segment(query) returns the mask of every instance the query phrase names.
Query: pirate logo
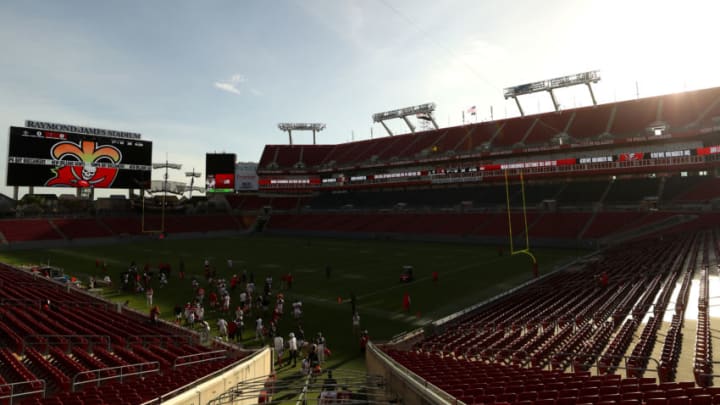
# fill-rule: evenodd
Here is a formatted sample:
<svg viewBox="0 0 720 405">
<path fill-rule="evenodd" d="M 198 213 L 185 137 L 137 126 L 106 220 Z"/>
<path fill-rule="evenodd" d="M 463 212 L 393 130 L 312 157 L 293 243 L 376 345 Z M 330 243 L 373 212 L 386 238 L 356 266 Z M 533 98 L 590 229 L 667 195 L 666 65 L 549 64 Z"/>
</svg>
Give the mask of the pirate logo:
<svg viewBox="0 0 720 405">
<path fill-rule="evenodd" d="M 52 170 L 55 176 L 46 182 L 45 186 L 65 186 L 87 188 L 87 187 L 102 188 L 110 187 L 117 176 L 118 168 L 114 166 L 122 160 L 122 154 L 118 149 L 110 145 L 99 146 L 97 142 L 84 140 L 78 143 L 66 141 L 60 142 L 54 145 L 51 150 L 51 157 L 55 160 L 68 164 L 58 166 Z"/>
</svg>

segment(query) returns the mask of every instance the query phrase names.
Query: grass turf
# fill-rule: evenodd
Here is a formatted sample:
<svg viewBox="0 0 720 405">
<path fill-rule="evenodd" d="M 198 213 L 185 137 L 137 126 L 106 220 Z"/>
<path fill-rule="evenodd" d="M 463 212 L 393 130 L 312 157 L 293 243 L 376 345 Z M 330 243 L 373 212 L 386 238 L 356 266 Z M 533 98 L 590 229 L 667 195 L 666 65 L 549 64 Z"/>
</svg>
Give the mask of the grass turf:
<svg viewBox="0 0 720 405">
<path fill-rule="evenodd" d="M 530 258 L 525 255 L 499 255 L 497 248 L 472 245 L 369 240 L 337 240 L 331 239 L 254 236 L 213 239 L 179 240 L 168 239 L 103 246 L 0 252 L 0 261 L 12 264 L 48 263 L 64 268 L 67 274 L 77 277 L 86 284 L 90 275 L 101 278 L 107 273 L 118 286 L 120 273 L 126 270 L 131 261 L 135 261 L 141 270 L 146 262 L 153 268 L 162 262 L 171 264 L 172 271 L 168 287 L 160 289 L 156 277 L 152 282 L 155 303 L 159 304 L 163 318 L 173 321 L 173 306 L 190 301 L 193 297 L 191 278 L 196 277 L 210 294 L 204 278 L 204 261 L 207 257 L 219 276 L 227 279 L 244 269 L 255 276 L 256 290 L 261 292 L 265 276 L 273 276 L 273 293 L 279 292 L 281 275 L 291 272 L 294 278 L 292 289 L 285 291 L 285 314 L 279 323 L 279 331 L 286 339 L 289 332 L 296 330 L 296 323 L 291 314 L 291 305 L 297 298 L 303 301 L 303 326 L 307 338 L 312 338 L 321 330 L 332 353 L 325 366 L 364 369 L 364 363 L 359 350 L 359 342 L 352 332 L 350 296 L 355 293 L 362 329 L 367 329 L 373 340 L 385 340 L 399 333 L 417 328 L 433 320 L 460 310 L 524 282 L 532 277 Z M 559 263 L 586 252 L 576 250 L 540 249 L 533 251 L 538 260 L 541 274 L 550 271 Z M 147 311 L 144 295 L 113 292 L 107 297 L 117 303 L 129 300 L 131 306 L 142 311 Z M 246 316 L 242 344 L 247 347 L 260 345 L 254 338 L 254 317 Z M 415 282 L 401 284 L 399 277 L 403 265 L 414 265 Z M 208 309 L 205 317 L 215 330 L 215 321 L 222 314 Z M 410 295 L 412 303 L 409 313 L 402 306 L 405 292 Z M 179 260 L 185 261 L 185 280 L 178 279 Z M 239 290 L 232 294 L 231 309 L 237 306 Z M 107 263 L 107 270 L 96 267 L 96 260 Z M 440 279 L 435 283 L 430 275 L 437 271 Z M 233 269 L 228 268 L 226 259 L 233 259 Z M 265 325 L 269 325 L 269 314 L 264 317 Z M 330 277 L 326 273 L 326 266 L 331 266 Z"/>
</svg>

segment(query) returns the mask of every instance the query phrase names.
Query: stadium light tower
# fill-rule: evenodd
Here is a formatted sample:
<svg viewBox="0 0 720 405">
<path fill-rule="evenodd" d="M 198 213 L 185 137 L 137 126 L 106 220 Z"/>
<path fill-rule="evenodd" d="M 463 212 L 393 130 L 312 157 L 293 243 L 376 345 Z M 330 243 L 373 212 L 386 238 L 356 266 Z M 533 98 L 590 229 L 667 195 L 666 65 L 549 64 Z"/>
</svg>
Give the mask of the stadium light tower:
<svg viewBox="0 0 720 405">
<path fill-rule="evenodd" d="M 435 129 L 439 129 L 439 128 L 432 114 L 436 107 L 435 103 L 426 103 L 420 105 L 409 107 L 373 114 L 372 118 L 374 122 L 379 122 L 383 126 L 390 136 L 394 136 L 392 132 L 387 126 L 384 121 L 397 118 L 403 119 L 412 133 L 415 133 L 415 128 L 407 117 L 414 115 L 423 120 L 430 121 Z"/>
<path fill-rule="evenodd" d="M 559 111 L 559 105 L 553 92 L 554 89 L 567 87 L 584 84 L 587 85 L 589 91 L 592 99 L 593 105 L 597 105 L 596 100 L 591 85 L 593 83 L 597 83 L 600 79 L 599 71 L 595 70 L 546 80 L 510 87 L 504 89 L 504 95 L 505 99 L 512 98 L 514 99 L 521 115 L 524 116 L 524 112 L 520 103 L 519 104 L 518 96 L 544 91 L 549 92 L 556 112 Z"/>
<path fill-rule="evenodd" d="M 194 167 L 191 172 L 185 172 L 185 176 L 190 178 L 189 197 L 190 200 L 192 197 L 192 191 L 195 190 L 202 191 L 202 188 L 198 188 L 194 187 L 194 179 L 196 178 L 200 178 L 201 176 L 201 172 L 195 172 Z"/>
<path fill-rule="evenodd" d="M 161 163 L 153 163 L 152 166 L 153 169 L 165 169 L 163 185 L 162 191 L 166 193 L 168 189 L 167 185 L 169 176 L 169 169 L 179 170 L 182 168 L 182 164 L 170 163 L 166 160 L 165 162 Z"/>
<path fill-rule="evenodd" d="M 288 133 L 289 139 L 289 144 L 293 146 L 292 133 L 293 130 L 308 130 L 312 131 L 313 135 L 313 145 L 317 144 L 316 143 L 316 133 L 325 129 L 327 125 L 324 123 L 279 123 L 278 126 L 279 129 Z"/>
</svg>

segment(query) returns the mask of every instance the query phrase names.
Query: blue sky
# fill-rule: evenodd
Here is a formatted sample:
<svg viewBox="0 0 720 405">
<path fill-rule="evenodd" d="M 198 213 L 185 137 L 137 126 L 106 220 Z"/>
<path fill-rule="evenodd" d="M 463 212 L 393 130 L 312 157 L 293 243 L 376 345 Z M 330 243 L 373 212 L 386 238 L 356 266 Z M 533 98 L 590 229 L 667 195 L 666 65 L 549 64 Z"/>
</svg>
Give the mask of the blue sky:
<svg viewBox="0 0 720 405">
<path fill-rule="evenodd" d="M 476 104 L 479 120 L 489 119 L 491 105 L 496 119 L 518 114 L 513 102 L 502 99 L 503 87 L 599 68 L 604 79 L 594 87 L 600 103 L 636 97 L 636 81 L 642 96 L 720 85 L 715 68 L 720 61 L 714 40 L 720 37 L 720 26 L 714 21 L 720 13 L 718 1 L 603 1 L 397 0 L 157 1 L 5 0 L 0 7 L 0 126 L 22 125 L 25 118 L 139 132 L 153 143 L 154 160 L 181 162 L 184 169 L 204 170 L 205 152 L 235 152 L 239 161 L 257 161 L 265 144 L 286 144 L 287 136 L 276 128 L 278 122 L 326 122 L 328 128 L 319 135 L 319 143 L 336 143 L 370 138 L 373 113 L 429 102 L 437 103 L 436 119 L 442 127 L 461 124 L 463 110 Z M 564 108 L 589 104 L 589 95 L 581 89 L 559 91 L 558 98 Z M 521 99 L 527 114 L 552 109 L 546 94 Z M 6 171 L 7 135 L 0 144 L 0 170 Z M 312 143 L 311 134 L 296 133 L 296 143 Z M 386 136 L 382 128 L 375 125 L 374 136 Z M 399 123 L 392 123 L 394 130 L 405 131 Z M 180 171 L 170 179 L 185 180 Z"/>
</svg>

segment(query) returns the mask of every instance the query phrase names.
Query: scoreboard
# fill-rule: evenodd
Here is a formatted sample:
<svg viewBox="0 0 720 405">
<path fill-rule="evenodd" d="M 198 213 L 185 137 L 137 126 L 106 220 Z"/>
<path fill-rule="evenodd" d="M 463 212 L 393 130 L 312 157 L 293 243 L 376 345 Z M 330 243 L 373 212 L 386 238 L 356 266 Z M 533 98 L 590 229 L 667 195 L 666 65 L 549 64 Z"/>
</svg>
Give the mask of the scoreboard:
<svg viewBox="0 0 720 405">
<path fill-rule="evenodd" d="M 17 186 L 78 187 L 83 188 L 138 188 L 150 183 L 152 170 L 152 142 L 137 139 L 121 138 L 21 127 L 10 127 L 6 186 Z"/>
<path fill-rule="evenodd" d="M 222 154 L 206 153 L 206 192 L 212 193 L 215 192 L 235 192 L 235 170 L 236 154 Z"/>
</svg>

